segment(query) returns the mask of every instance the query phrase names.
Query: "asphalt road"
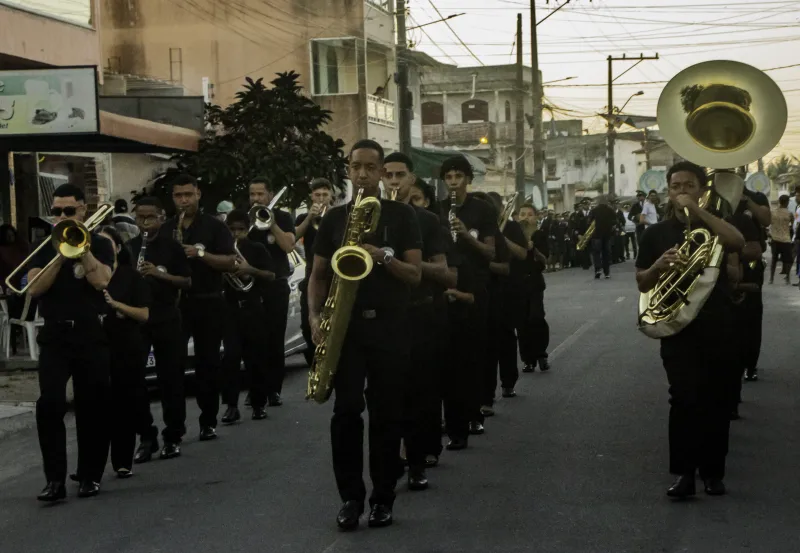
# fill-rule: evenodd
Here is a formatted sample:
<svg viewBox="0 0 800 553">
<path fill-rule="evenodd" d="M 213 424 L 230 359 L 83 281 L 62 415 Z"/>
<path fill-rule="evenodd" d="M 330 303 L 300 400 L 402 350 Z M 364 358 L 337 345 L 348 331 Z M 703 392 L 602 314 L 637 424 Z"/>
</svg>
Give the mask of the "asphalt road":
<svg viewBox="0 0 800 553">
<path fill-rule="evenodd" d="M 742 420 L 733 423 L 727 496 L 673 504 L 663 494 L 671 479 L 667 472 L 667 388 L 656 344 L 635 331 L 636 294 L 631 263 L 612 267 L 612 280 L 595 281 L 589 271 L 571 270 L 548 276 L 547 306 L 552 332 L 552 372 L 521 375 L 517 398 L 498 401 L 497 416 L 488 420 L 486 436 L 472 438 L 469 450 L 444 454 L 440 467 L 430 471 L 431 490 L 409 493 L 402 482 L 395 507 L 395 525 L 386 529 L 362 529 L 349 535 L 338 532 L 334 520 L 339 507 L 330 461 L 328 427 L 331 407 L 304 402 L 305 369 L 294 370 L 287 383 L 284 407 L 269 409 L 270 419 L 220 429 L 219 441 L 197 443 L 196 408 L 191 400 L 192 425 L 180 459 L 137 466 L 135 478 L 121 482 L 109 475 L 98 498 L 78 501 L 73 485 L 66 505 L 43 506 L 33 499 L 44 484 L 34 429 L 0 440 L 0 552 L 126 553 L 240 551 L 299 552 L 305 553 L 384 552 L 407 553 L 622 552 L 799 552 L 800 480 L 797 476 L 800 377 L 794 370 L 792 341 L 800 320 L 800 290 L 780 284 L 765 288 L 766 312 L 760 382 L 745 384 Z"/>
</svg>

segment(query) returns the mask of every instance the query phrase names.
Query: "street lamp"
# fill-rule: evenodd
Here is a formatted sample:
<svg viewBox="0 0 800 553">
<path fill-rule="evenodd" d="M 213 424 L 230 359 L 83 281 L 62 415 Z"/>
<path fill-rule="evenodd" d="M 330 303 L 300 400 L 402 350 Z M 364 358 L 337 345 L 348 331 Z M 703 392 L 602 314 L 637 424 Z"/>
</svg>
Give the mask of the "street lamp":
<svg viewBox="0 0 800 553">
<path fill-rule="evenodd" d="M 644 94 L 644 91 L 638 91 L 630 96 L 628 99 L 618 111 L 618 113 L 622 113 L 624 109 L 633 97 L 640 96 Z"/>
</svg>

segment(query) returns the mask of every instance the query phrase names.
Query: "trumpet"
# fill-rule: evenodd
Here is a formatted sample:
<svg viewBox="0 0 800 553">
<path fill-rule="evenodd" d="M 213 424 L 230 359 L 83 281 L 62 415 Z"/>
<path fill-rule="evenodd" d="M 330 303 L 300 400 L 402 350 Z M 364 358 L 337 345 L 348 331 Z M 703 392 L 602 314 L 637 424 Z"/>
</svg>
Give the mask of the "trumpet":
<svg viewBox="0 0 800 553">
<path fill-rule="evenodd" d="M 254 280 L 248 277 L 246 282 L 241 279 L 232 273 L 224 273 L 224 276 L 232 288 L 240 292 L 247 292 L 254 286 Z M 235 267 L 238 267 L 241 262 L 246 261 L 238 247 L 238 240 L 234 242 L 234 248 L 236 255 Z"/>
<path fill-rule="evenodd" d="M 273 209 L 283 195 L 287 190 L 289 186 L 284 186 L 273 198 L 271 202 L 266 206 L 262 204 L 256 204 L 252 206 L 249 212 L 249 217 L 252 222 L 250 230 L 259 230 L 266 231 L 271 229 L 275 221 Z"/>
<path fill-rule="evenodd" d="M 109 204 L 101 204 L 96 213 L 82 223 L 71 219 L 63 220 L 54 226 L 49 240 L 44 241 L 5 279 L 6 286 L 16 294 L 22 295 L 61 257 L 69 259 L 80 259 L 88 252 L 91 246 L 91 234 L 106 218 L 113 210 L 113 206 Z M 13 282 L 21 271 L 49 242 L 56 249 L 57 253 L 47 265 L 22 288 L 16 288 Z"/>
<path fill-rule="evenodd" d="M 313 221 L 312 225 L 315 230 L 318 230 L 321 223 L 321 220 L 325 215 L 327 211 L 328 207 L 328 205 L 324 205 L 321 210 L 317 218 Z"/>
</svg>

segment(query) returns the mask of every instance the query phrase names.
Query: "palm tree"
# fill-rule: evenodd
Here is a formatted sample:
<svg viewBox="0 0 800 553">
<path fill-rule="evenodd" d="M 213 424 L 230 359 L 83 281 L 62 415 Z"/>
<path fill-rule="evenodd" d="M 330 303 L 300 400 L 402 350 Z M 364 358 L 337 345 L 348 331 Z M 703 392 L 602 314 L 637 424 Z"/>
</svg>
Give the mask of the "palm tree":
<svg viewBox="0 0 800 553">
<path fill-rule="evenodd" d="M 770 162 L 766 168 L 766 172 L 771 181 L 778 184 L 787 186 L 791 188 L 800 182 L 800 159 L 796 156 L 784 154 Z"/>
</svg>

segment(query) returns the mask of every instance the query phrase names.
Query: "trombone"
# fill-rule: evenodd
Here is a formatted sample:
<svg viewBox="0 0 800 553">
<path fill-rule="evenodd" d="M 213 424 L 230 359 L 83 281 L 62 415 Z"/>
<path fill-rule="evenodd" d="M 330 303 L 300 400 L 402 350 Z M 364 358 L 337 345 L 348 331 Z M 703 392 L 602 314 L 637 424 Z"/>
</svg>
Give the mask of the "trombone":
<svg viewBox="0 0 800 553">
<path fill-rule="evenodd" d="M 266 231 L 272 228 L 275 221 L 273 209 L 282 196 L 287 190 L 289 186 L 284 186 L 273 198 L 269 205 L 257 204 L 253 205 L 249 212 L 249 217 L 252 222 L 250 230 L 261 230 Z"/>
<path fill-rule="evenodd" d="M 515 192 L 507 201 L 505 206 L 499 216 L 498 225 L 500 232 L 503 232 L 506 225 L 515 209 L 517 200 L 519 196 L 519 192 Z"/>
<path fill-rule="evenodd" d="M 64 220 L 55 225 L 48 240 L 44 240 L 7 278 L 5 282 L 6 286 L 15 293 L 21 295 L 25 294 L 32 285 L 61 257 L 68 259 L 80 259 L 91 248 L 91 234 L 106 218 L 113 210 L 113 206 L 109 204 L 101 204 L 96 212 L 83 223 L 69 219 Z M 58 251 L 48 264 L 22 288 L 16 288 L 13 283 L 15 278 L 30 261 L 49 243 Z"/>
</svg>

